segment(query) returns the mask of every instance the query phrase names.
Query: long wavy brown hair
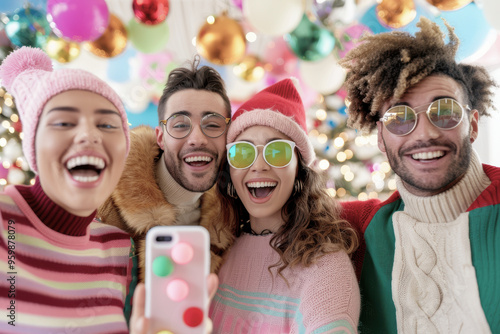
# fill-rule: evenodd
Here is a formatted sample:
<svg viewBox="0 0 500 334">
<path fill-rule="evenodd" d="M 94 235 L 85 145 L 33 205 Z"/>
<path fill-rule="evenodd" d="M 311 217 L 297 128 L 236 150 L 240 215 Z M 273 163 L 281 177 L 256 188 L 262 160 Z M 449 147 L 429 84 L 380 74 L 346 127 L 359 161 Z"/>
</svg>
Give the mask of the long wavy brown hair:
<svg viewBox="0 0 500 334">
<path fill-rule="evenodd" d="M 280 255 L 280 261 L 268 268 L 278 267 L 277 274 L 286 279 L 281 273 L 285 268 L 300 265 L 307 267 L 314 263 L 320 257 L 326 254 L 342 250 L 350 255 L 358 248 L 358 241 L 356 232 L 352 229 L 347 221 L 340 219 L 340 204 L 326 192 L 324 176 L 313 169 L 305 165 L 298 151 L 298 171 L 295 182 L 302 182 L 303 186 L 300 192 L 293 192 L 282 209 L 282 216 L 285 223 L 270 241 L 270 246 Z M 222 210 L 223 220 L 218 224 L 229 224 L 235 235 L 238 236 L 242 233 L 240 225 L 249 219 L 249 214 L 239 198 L 234 198 L 228 195 L 227 188 L 230 181 L 229 166 L 227 161 L 222 164 L 220 176 L 217 183 L 218 194 L 222 202 Z"/>
<path fill-rule="evenodd" d="M 459 45 L 459 41 L 452 28 L 445 22 L 448 31 L 449 43 L 444 43 L 444 34 L 440 29 L 438 25 L 423 17 L 417 25 L 421 30 L 414 35 L 404 32 L 392 32 L 363 37 L 360 45 L 350 51 L 339 63 L 349 71 L 345 86 L 348 93 L 347 98 L 350 102 L 348 109 L 349 113 L 348 125 L 359 130 L 371 131 L 376 127 L 376 123 L 379 119 L 382 106 L 388 101 L 396 101 L 401 98 L 408 89 L 430 75 L 442 75 L 449 76 L 462 86 L 466 103 L 473 109 L 477 109 L 480 116 L 489 116 L 488 108 L 494 109 L 492 98 L 494 94 L 492 88 L 497 86 L 484 67 L 456 63 L 455 56 Z"/>
</svg>

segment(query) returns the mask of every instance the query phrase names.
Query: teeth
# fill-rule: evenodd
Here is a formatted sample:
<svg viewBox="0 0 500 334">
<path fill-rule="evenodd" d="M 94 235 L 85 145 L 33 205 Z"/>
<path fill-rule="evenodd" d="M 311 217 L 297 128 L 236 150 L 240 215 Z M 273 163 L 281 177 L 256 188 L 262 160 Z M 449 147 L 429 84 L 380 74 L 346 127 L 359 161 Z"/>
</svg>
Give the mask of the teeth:
<svg viewBox="0 0 500 334">
<path fill-rule="evenodd" d="M 104 160 L 98 157 L 92 156 L 79 156 L 69 160 L 66 164 L 67 169 L 71 169 L 77 166 L 86 165 L 90 165 L 94 166 L 98 169 L 104 169 L 105 165 L 105 164 Z"/>
<path fill-rule="evenodd" d="M 212 158 L 207 156 L 193 156 L 185 159 L 185 161 L 189 163 L 194 162 L 204 161 L 208 162 L 212 161 Z"/>
<path fill-rule="evenodd" d="M 99 177 L 100 176 L 73 176 L 73 179 L 80 182 L 84 183 L 97 181 Z"/>
<path fill-rule="evenodd" d="M 254 188 L 271 187 L 275 187 L 277 186 L 277 182 L 249 182 L 248 184 L 247 182 L 247 187 L 250 188 Z"/>
<path fill-rule="evenodd" d="M 412 158 L 416 160 L 425 160 L 437 158 L 445 155 L 443 151 L 435 151 L 433 152 L 427 152 L 417 153 L 412 155 Z"/>
</svg>

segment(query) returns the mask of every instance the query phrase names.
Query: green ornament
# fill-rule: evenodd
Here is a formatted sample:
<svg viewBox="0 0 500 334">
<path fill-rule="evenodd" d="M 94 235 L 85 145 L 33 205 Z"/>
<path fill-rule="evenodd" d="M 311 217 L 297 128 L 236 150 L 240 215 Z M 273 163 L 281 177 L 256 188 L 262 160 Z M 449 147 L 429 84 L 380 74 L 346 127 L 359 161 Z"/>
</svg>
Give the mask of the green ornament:
<svg viewBox="0 0 500 334">
<path fill-rule="evenodd" d="M 41 48 L 43 48 L 50 34 L 51 30 L 49 23 L 46 18 L 46 13 L 29 7 L 27 7 L 18 9 L 13 13 L 8 16 L 9 21 L 5 26 L 5 32 L 11 43 L 19 47 L 26 46 Z"/>
<path fill-rule="evenodd" d="M 292 50 L 300 59 L 314 62 L 323 59 L 332 52 L 336 44 L 336 40 L 332 32 L 324 28 L 322 28 L 310 21 L 306 15 L 304 14 L 302 19 L 298 26 L 291 32 L 285 36 L 285 39 Z"/>
<path fill-rule="evenodd" d="M 171 274 L 174 268 L 172 261 L 167 257 L 165 256 L 157 256 L 153 261 L 153 267 L 152 265 L 153 272 L 156 276 L 163 277 L 167 276 Z"/>
</svg>

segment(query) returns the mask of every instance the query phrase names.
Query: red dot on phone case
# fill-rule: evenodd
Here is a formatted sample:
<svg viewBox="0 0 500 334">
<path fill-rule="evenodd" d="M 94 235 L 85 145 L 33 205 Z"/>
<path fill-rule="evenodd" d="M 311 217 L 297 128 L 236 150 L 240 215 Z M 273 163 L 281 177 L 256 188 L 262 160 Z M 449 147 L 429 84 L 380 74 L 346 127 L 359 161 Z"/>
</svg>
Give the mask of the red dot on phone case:
<svg viewBox="0 0 500 334">
<path fill-rule="evenodd" d="M 186 298 L 189 292 L 189 288 L 188 284 L 184 281 L 179 279 L 176 279 L 172 281 L 167 285 L 167 293 L 168 297 L 174 301 L 180 301 Z"/>
<path fill-rule="evenodd" d="M 179 243 L 173 247 L 171 252 L 171 256 L 175 263 L 180 264 L 186 264 L 190 262 L 192 260 L 194 251 L 191 245 L 187 243 L 183 242 Z"/>
<path fill-rule="evenodd" d="M 183 319 L 185 324 L 190 327 L 195 327 L 201 324 L 203 320 L 204 314 L 203 316 L 203 312 L 200 308 L 196 307 L 187 308 L 183 315 Z"/>
</svg>

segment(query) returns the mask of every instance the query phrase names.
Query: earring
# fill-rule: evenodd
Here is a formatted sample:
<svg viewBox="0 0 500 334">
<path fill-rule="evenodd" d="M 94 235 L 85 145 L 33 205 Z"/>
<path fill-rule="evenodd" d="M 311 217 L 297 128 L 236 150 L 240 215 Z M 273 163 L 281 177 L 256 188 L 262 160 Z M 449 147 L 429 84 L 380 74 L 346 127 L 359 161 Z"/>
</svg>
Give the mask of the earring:
<svg viewBox="0 0 500 334">
<path fill-rule="evenodd" d="M 238 197 L 236 191 L 232 182 L 228 182 L 227 188 L 227 192 L 228 196 L 233 197 L 231 198 L 237 199 Z"/>
<path fill-rule="evenodd" d="M 301 193 L 303 189 L 304 185 L 302 180 L 296 179 L 294 183 L 294 188 L 293 195 L 296 195 Z"/>
</svg>

